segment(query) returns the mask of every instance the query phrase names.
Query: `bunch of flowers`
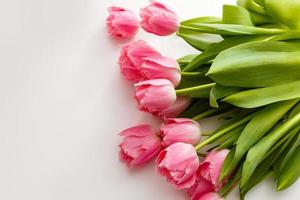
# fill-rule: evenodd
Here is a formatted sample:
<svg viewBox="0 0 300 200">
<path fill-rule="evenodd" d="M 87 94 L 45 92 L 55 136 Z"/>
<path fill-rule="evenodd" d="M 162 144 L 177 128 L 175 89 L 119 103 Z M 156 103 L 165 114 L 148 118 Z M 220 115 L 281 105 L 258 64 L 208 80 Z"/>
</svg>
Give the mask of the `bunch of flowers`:
<svg viewBox="0 0 300 200">
<path fill-rule="evenodd" d="M 270 0 L 238 0 L 238 6 L 224 5 L 222 18 L 212 17 L 198 17 L 178 23 L 178 18 L 174 11 L 161 3 L 152 0 L 147 7 L 141 9 L 140 15 L 142 19 L 140 23 L 133 12 L 116 6 L 109 9 L 110 15 L 107 20 L 108 32 L 115 36 L 127 38 L 135 35 L 140 24 L 145 31 L 164 37 L 175 32 L 189 44 L 201 52 L 197 55 L 188 55 L 176 60 L 163 56 L 143 40 L 133 41 L 123 46 L 119 60 L 120 71 L 127 80 L 134 82 L 138 110 L 150 113 L 162 121 L 162 125 L 157 129 L 147 124 L 136 125 L 119 133 L 123 138 L 120 148 L 120 159 L 130 167 L 141 166 L 155 158 L 157 171 L 179 190 L 183 190 L 194 200 L 219 200 L 226 196 L 238 185 L 242 200 L 248 191 L 269 175 L 273 175 L 277 185 L 277 191 L 282 190 L 293 184 L 300 175 L 300 102 L 300 27 L 299 0 L 274 1 Z M 203 133 L 198 120 L 217 115 L 224 123 L 211 133 Z"/>
</svg>

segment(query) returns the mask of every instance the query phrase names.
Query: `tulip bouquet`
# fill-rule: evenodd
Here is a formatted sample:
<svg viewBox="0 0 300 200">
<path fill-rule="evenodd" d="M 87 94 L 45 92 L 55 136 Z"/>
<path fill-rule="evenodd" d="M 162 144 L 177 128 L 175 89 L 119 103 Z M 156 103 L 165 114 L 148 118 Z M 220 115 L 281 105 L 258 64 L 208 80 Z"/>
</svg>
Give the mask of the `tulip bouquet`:
<svg viewBox="0 0 300 200">
<path fill-rule="evenodd" d="M 155 157 L 157 171 L 177 188 L 184 191 L 194 200 L 217 200 L 227 196 L 235 187 L 239 187 L 241 200 L 248 191 L 267 177 L 273 176 L 278 191 L 285 189 L 294 183 L 300 175 L 300 14 L 300 0 L 237 0 L 237 6 L 223 5 L 223 18 L 211 17 L 200 17 L 178 22 L 178 17 L 173 10 L 158 2 L 152 0 L 149 6 L 141 9 L 141 27 L 146 31 L 161 36 L 165 36 L 177 31 L 177 35 L 201 52 L 196 55 L 187 55 L 176 60 L 163 56 L 143 40 L 133 41 L 123 46 L 119 60 L 120 69 L 125 78 L 135 83 L 135 97 L 139 109 L 152 114 L 164 122 L 158 130 L 147 124 L 138 125 L 120 132 L 123 140 L 120 146 L 120 159 L 131 167 L 141 166 Z M 132 11 L 115 7 L 109 9 L 110 15 L 107 22 L 108 30 L 112 35 L 119 37 L 133 37 L 139 26 L 138 19 Z M 202 132 L 199 120 L 213 116 L 223 121 L 222 125 L 212 132 Z"/>
</svg>

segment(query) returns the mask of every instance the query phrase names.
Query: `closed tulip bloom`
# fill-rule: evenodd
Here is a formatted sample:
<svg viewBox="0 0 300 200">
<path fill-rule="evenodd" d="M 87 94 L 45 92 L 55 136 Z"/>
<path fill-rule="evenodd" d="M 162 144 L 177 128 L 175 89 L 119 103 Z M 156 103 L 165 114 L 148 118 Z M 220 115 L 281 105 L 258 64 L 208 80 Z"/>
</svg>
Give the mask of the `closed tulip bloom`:
<svg viewBox="0 0 300 200">
<path fill-rule="evenodd" d="M 175 12 L 163 4 L 156 1 L 152 1 L 149 3 L 151 4 L 146 7 L 141 9 L 140 12 L 140 16 L 142 19 L 141 23 L 141 27 L 146 31 L 160 36 L 164 36 L 169 35 L 177 31 L 179 24 L 179 19 Z"/>
<path fill-rule="evenodd" d="M 185 110 L 186 110 L 191 103 L 191 98 L 184 96 L 178 96 L 175 102 L 171 105 L 165 109 L 158 112 L 153 113 L 155 116 L 161 119 L 172 118 L 176 117 Z"/>
<path fill-rule="evenodd" d="M 107 24 L 107 29 L 110 34 L 116 37 L 123 38 L 130 38 L 134 36 L 137 32 L 139 27 L 139 23 L 138 18 L 135 13 L 127 9 L 113 6 L 108 8 L 109 15 L 106 22 Z"/>
<path fill-rule="evenodd" d="M 200 124 L 195 121 L 188 118 L 169 118 L 171 119 L 166 119 L 165 123 L 161 126 L 160 131 L 160 135 L 162 136 L 163 140 L 163 144 L 164 146 L 168 146 L 177 142 L 189 143 L 190 144 L 195 145 L 199 143 L 201 136 Z"/>
<path fill-rule="evenodd" d="M 138 103 L 138 107 L 140 110 L 152 113 L 160 111 L 166 108 L 174 103 L 176 99 L 176 92 L 173 85 L 169 80 L 163 79 L 152 79 L 154 80 L 149 80 L 145 81 L 135 84 L 136 89 L 135 93 L 135 97 Z"/>
<path fill-rule="evenodd" d="M 230 150 L 227 149 L 223 149 L 225 150 L 213 151 L 209 152 L 207 156 L 205 158 L 201 163 L 199 167 L 199 172 L 202 177 L 214 185 L 216 191 L 217 191 L 222 187 L 224 183 L 220 183 L 219 180 L 219 176 L 225 159 Z"/>
<path fill-rule="evenodd" d="M 191 188 L 187 190 L 187 194 L 190 196 L 191 200 L 198 200 L 204 195 L 208 193 L 215 192 L 215 190 L 214 186 L 210 182 L 206 180 L 201 176 L 200 177 L 197 173 L 197 177 L 195 183 Z"/>
<path fill-rule="evenodd" d="M 196 172 L 199 165 L 199 161 L 198 156 L 195 149 L 192 145 L 184 143 L 176 143 L 171 145 L 165 149 L 161 151 L 156 160 L 157 168 L 160 174 L 166 177 L 167 181 L 174 185 L 178 189 L 183 189 L 190 188 L 195 183 L 196 177 Z"/>
<path fill-rule="evenodd" d="M 180 82 L 181 78 L 181 72 L 180 67 L 176 60 L 170 58 L 159 56 L 155 56 L 157 57 L 149 57 L 145 58 L 143 63 L 140 68 L 142 72 L 147 79 L 153 79 L 162 78 L 170 80 L 174 85 L 174 86 L 178 86 Z"/>
<path fill-rule="evenodd" d="M 143 76 L 140 70 L 140 68 L 141 64 L 145 61 L 143 59 L 147 57 L 158 56 L 160 56 L 160 53 L 158 52 L 144 41 L 142 40 L 137 40 L 139 41 L 134 41 L 124 45 L 121 51 L 121 52 L 118 63 L 119 63 L 120 69 L 121 72 L 126 79 L 134 82 L 138 82 L 145 79 L 144 74 Z"/>
<path fill-rule="evenodd" d="M 150 125 L 146 124 L 135 126 L 127 129 L 121 132 L 120 135 L 123 136 L 123 142 L 119 145 L 120 149 L 120 153 L 119 156 L 121 161 L 125 162 L 129 167 L 139 166 L 145 164 L 157 155 L 161 149 L 161 142 L 154 129 Z"/>
<path fill-rule="evenodd" d="M 212 193 L 208 193 L 197 199 L 194 200 L 224 200 L 223 197 L 222 199 L 218 193 L 210 192 Z"/>
</svg>

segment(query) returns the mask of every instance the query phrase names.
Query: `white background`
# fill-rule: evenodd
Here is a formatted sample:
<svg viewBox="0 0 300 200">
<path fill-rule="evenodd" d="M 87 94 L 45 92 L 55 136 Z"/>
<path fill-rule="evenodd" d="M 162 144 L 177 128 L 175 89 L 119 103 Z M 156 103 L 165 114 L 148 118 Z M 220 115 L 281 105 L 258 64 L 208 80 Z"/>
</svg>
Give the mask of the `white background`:
<svg viewBox="0 0 300 200">
<path fill-rule="evenodd" d="M 106 8 L 111 5 L 125 6 L 137 12 L 139 8 L 148 4 L 147 0 L 121 0 L 115 1 L 99 0 L 11 0 L 2 2 L 0 10 L 0 200 L 7 200 L 155 200 L 182 200 L 187 199 L 184 194 L 175 190 L 156 174 L 153 163 L 141 169 L 129 170 L 118 161 L 118 144 L 121 140 L 116 134 L 121 130 L 141 122 L 154 121 L 149 115 L 140 112 L 135 109 L 135 103 L 132 99 L 132 85 L 124 80 L 119 74 L 117 60 L 122 42 L 111 39 L 107 34 L 105 28 Z M 231 3 L 235 1 L 207 0 L 164 0 L 166 4 L 171 5 L 182 19 L 205 15 L 221 15 L 221 3 Z M 176 36 L 159 37 L 140 31 L 136 38 L 145 39 L 165 55 L 176 58 L 194 50 Z M 299 199 L 300 182 L 284 192 L 278 193 L 274 192 L 273 184 L 270 180 L 249 193 L 247 199 L 254 200 L 294 200 Z M 235 192 L 228 200 L 238 199 Z"/>
</svg>

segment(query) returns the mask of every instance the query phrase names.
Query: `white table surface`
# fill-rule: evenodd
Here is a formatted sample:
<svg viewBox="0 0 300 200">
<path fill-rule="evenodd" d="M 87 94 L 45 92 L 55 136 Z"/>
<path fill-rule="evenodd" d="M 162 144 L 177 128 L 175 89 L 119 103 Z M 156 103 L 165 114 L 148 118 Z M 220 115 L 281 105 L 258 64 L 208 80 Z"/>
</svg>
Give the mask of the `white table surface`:
<svg viewBox="0 0 300 200">
<path fill-rule="evenodd" d="M 149 115 L 137 111 L 132 97 L 133 93 L 131 84 L 121 78 L 117 64 L 117 60 L 121 44 L 107 35 L 105 27 L 106 8 L 111 5 L 125 6 L 137 12 L 139 8 L 148 4 L 147 0 L 26 0 L 12 0 L 3 2 L 0 9 L 0 145 L 0 200 L 162 200 L 184 200 L 188 198 L 182 193 L 174 190 L 164 179 L 157 175 L 152 163 L 141 169 L 129 170 L 118 161 L 118 150 L 117 145 L 121 140 L 116 134 L 123 129 L 141 122 L 149 121 L 156 123 Z M 231 3 L 235 1 L 207 0 L 161 0 L 173 7 L 182 19 L 205 15 L 221 15 L 221 3 Z M 159 37 L 140 31 L 136 37 L 146 40 L 167 56 L 176 57 L 195 51 L 176 36 Z M 272 181 L 267 181 L 249 193 L 247 200 L 296 200 L 300 198 L 300 181 L 288 190 L 280 193 L 275 193 Z M 237 194 L 233 193 L 228 200 L 237 200 Z"/>
</svg>

